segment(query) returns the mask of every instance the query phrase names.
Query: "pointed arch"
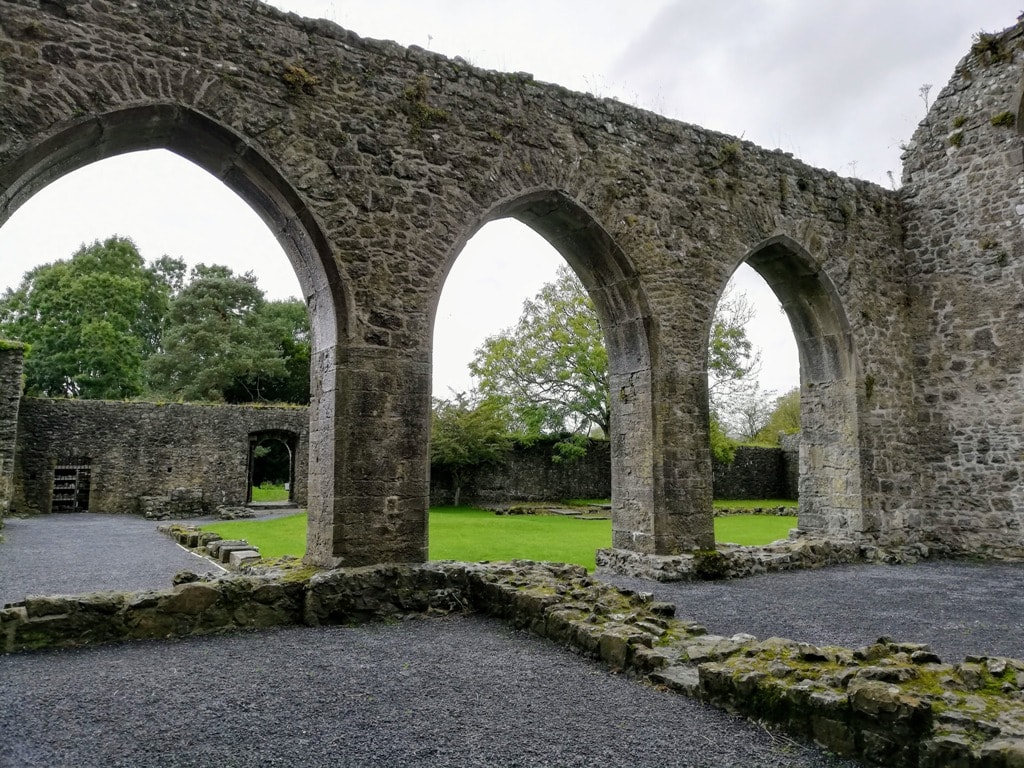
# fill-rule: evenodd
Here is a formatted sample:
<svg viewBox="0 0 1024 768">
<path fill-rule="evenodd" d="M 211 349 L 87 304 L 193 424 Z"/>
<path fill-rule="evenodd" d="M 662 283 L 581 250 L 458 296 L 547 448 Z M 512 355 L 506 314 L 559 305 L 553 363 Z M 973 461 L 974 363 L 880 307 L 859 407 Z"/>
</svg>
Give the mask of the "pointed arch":
<svg viewBox="0 0 1024 768">
<path fill-rule="evenodd" d="M 308 504 L 313 555 L 320 557 L 324 539 L 313 534 L 333 520 L 335 475 L 337 391 L 337 348 L 348 338 L 352 303 L 332 252 L 330 241 L 301 197 L 269 159 L 253 145 L 226 126 L 192 108 L 166 103 L 154 102 L 98 113 L 61 123 L 28 142 L 24 149 L 0 168 L 0 226 L 37 191 L 62 176 L 85 165 L 117 155 L 146 149 L 166 149 L 186 158 L 213 175 L 245 200 L 269 227 L 292 263 L 305 296 L 310 319 L 312 345 Z"/>
<path fill-rule="evenodd" d="M 309 307 L 316 348 L 333 347 L 349 328 L 346 308 L 350 305 L 328 242 L 314 216 L 278 170 L 257 149 L 223 125 L 197 111 L 177 105 L 148 104 L 97 114 L 58 126 L 0 170 L 0 226 L 37 191 L 66 174 L 91 163 L 129 152 L 152 149 L 168 149 L 204 169 L 245 200 L 269 227 L 293 265 Z"/>
<path fill-rule="evenodd" d="M 788 318 L 796 340 L 800 361 L 801 401 L 801 426 L 799 504 L 799 523 L 803 529 L 836 536 L 864 533 L 857 395 L 858 360 L 847 314 L 834 283 L 798 242 L 784 235 L 778 235 L 761 242 L 749 251 L 744 261 L 762 276 L 778 297 Z"/>
<path fill-rule="evenodd" d="M 538 189 L 496 203 L 465 230 L 452 249 L 444 269 L 446 275 L 469 239 L 488 222 L 503 218 L 515 218 L 541 235 L 559 252 L 580 279 L 594 303 L 601 325 L 609 361 L 611 424 L 613 547 L 652 554 L 678 548 L 668 532 L 667 520 L 662 521 L 664 505 L 657 502 L 664 495 L 655 465 L 651 351 L 648 330 L 651 317 L 642 285 L 627 255 L 591 213 L 560 189 Z M 431 314 L 436 316 L 440 287 Z"/>
</svg>

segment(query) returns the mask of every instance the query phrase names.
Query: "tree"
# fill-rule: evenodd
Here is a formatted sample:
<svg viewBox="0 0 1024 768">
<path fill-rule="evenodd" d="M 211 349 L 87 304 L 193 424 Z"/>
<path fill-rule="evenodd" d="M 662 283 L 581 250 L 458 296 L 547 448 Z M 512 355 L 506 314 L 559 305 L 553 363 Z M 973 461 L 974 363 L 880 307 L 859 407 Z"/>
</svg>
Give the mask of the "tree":
<svg viewBox="0 0 1024 768">
<path fill-rule="evenodd" d="M 766 423 L 758 433 L 756 439 L 763 442 L 778 445 L 781 434 L 794 434 L 800 431 L 801 426 L 800 417 L 800 391 L 798 387 L 775 399 L 775 408 L 768 417 Z"/>
<path fill-rule="evenodd" d="M 17 290 L 8 290 L 0 300 L 0 334 L 29 344 L 33 350 L 25 362 L 26 390 L 30 393 L 49 397 L 122 398 L 137 396 L 144 390 L 143 364 L 157 349 L 171 290 L 166 276 L 182 262 L 164 257 L 163 268 L 147 267 L 132 240 L 116 236 L 81 248 L 70 258 L 37 267 L 27 272 Z"/>
<path fill-rule="evenodd" d="M 453 400 L 434 399 L 432 414 L 432 425 L 430 455 L 432 463 L 447 468 L 455 483 L 454 506 L 459 505 L 463 483 L 470 472 L 484 465 L 501 461 L 512 448 L 512 439 L 501 413 L 501 405 L 493 399 L 474 401 L 464 394 L 457 394 Z"/>
<path fill-rule="evenodd" d="M 773 407 L 770 393 L 764 392 L 756 381 L 753 386 L 746 390 L 738 392 L 733 396 L 730 410 L 728 414 L 729 427 L 734 435 L 743 441 L 756 441 L 758 435 L 767 423 Z"/>
<path fill-rule="evenodd" d="M 610 435 L 610 412 L 608 388 L 608 360 L 597 315 L 581 283 L 568 266 L 559 267 L 555 281 L 545 284 L 535 298 L 525 301 L 522 314 L 516 326 L 486 340 L 470 364 L 470 372 L 479 379 L 480 393 L 501 405 L 514 429 L 527 436 L 567 432 L 586 436 L 594 425 Z"/>
<path fill-rule="evenodd" d="M 555 282 L 546 284 L 535 298 L 524 303 L 524 311 L 516 326 L 486 340 L 470 365 L 471 373 L 478 378 L 480 392 L 499 401 L 515 431 L 528 436 L 565 432 L 586 436 L 594 425 L 610 435 L 610 410 L 608 388 L 608 361 L 596 312 L 580 281 L 567 266 L 560 267 Z M 734 295 L 728 287 L 716 310 L 708 347 L 709 386 L 714 455 L 725 462 L 732 459 L 727 431 L 736 431 L 728 417 L 754 396 L 765 398 L 754 377 L 760 365 L 760 356 L 747 337 L 745 327 L 755 311 L 743 293 Z M 570 441 L 563 444 L 571 451 L 575 445 Z"/>
<path fill-rule="evenodd" d="M 252 272 L 237 276 L 228 267 L 199 265 L 193 268 L 190 281 L 171 302 L 162 339 L 162 349 L 148 360 L 147 370 L 152 392 L 183 400 L 225 401 L 225 393 L 249 383 L 250 400 L 261 399 L 260 381 L 286 376 L 286 366 L 276 339 L 267 335 L 261 313 L 265 300 Z"/>
<path fill-rule="evenodd" d="M 310 329 L 306 304 L 297 298 L 281 301 L 267 301 L 257 308 L 254 322 L 263 338 L 271 340 L 283 362 L 283 372 L 273 373 L 266 370 L 255 370 L 241 377 L 235 378 L 224 391 L 225 402 L 234 403 L 261 401 L 308 404 L 310 399 Z"/>
<path fill-rule="evenodd" d="M 746 335 L 746 327 L 754 316 L 754 309 L 744 293 L 734 293 L 733 285 L 729 284 L 720 299 L 713 319 L 708 348 L 708 378 L 709 406 L 713 419 L 717 420 L 726 432 L 748 439 L 756 433 L 765 418 L 771 393 L 762 391 L 756 378 L 761 366 L 760 350 L 756 349 Z"/>
</svg>

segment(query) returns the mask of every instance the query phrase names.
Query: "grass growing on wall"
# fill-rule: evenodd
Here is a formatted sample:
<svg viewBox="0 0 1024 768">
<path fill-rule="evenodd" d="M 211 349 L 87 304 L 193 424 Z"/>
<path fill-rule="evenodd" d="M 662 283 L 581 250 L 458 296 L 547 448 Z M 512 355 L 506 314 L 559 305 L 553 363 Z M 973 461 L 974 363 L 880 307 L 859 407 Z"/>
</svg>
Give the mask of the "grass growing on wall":
<svg viewBox="0 0 1024 768">
<path fill-rule="evenodd" d="M 429 518 L 430 556 L 432 560 L 450 559 L 467 561 L 524 559 L 557 561 L 580 564 L 592 571 L 595 566 L 595 551 L 611 545 L 611 520 L 585 520 L 549 515 L 496 515 L 491 512 L 470 507 L 436 507 L 431 509 Z M 225 538 L 242 538 L 259 547 L 264 557 L 272 558 L 287 555 L 302 556 L 305 551 L 307 517 L 304 513 L 261 521 L 243 520 L 204 525 L 202 529 L 216 532 Z M 746 545 L 764 544 L 786 537 L 789 529 L 796 526 L 796 516 L 737 515 L 715 519 L 716 540 Z"/>
</svg>

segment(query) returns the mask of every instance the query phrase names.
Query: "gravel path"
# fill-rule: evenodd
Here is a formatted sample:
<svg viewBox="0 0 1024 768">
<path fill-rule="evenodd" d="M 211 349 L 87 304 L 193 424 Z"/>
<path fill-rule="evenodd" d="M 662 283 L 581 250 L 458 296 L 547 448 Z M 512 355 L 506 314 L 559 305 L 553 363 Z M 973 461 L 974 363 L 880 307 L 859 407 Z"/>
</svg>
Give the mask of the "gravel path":
<svg viewBox="0 0 1024 768">
<path fill-rule="evenodd" d="M 538 638 L 477 616 L 355 627 L 293 628 L 249 634 L 89 648 L 84 650 L 0 656 L 0 765 L 149 768 L 291 766 L 597 766 L 639 768 L 647 766 L 769 766 L 853 768 L 854 764 L 796 744 L 744 720 L 620 676 Z"/>
<path fill-rule="evenodd" d="M 650 592 L 677 606 L 677 616 L 702 622 L 712 633 L 726 635 L 745 632 L 760 638 L 778 636 L 821 645 L 864 646 L 885 635 L 899 641 L 928 643 L 945 662 L 960 662 L 967 654 L 1024 657 L 1024 563 L 980 563 L 943 561 L 920 563 L 910 566 L 857 565 L 774 574 L 732 581 L 664 584 L 609 575 L 602 577 L 617 585 Z"/>
<path fill-rule="evenodd" d="M 169 588 L 174 574 L 184 569 L 198 573 L 223 572 L 215 564 L 180 547 L 157 531 L 158 522 L 127 515 L 104 515 L 87 513 L 49 515 L 25 518 L 6 518 L 0 534 L 5 539 L 0 544 L 0 604 L 22 600 L 27 594 L 74 594 L 94 591 L 115 590 L 128 591 Z"/>
<path fill-rule="evenodd" d="M 478 616 L 357 627 L 289 628 L 252 634 L 142 643 L 0 657 L 0 766 L 398 766 L 744 766 L 843 767 L 854 766 L 696 702 L 628 680 L 537 638 Z M 863 645 L 886 633 L 900 640 L 925 641 L 949 661 L 974 652 L 1024 657 L 1024 565 L 928 563 L 909 567 L 856 566 L 782 574 L 730 582 L 667 585 L 608 575 L 607 580 L 677 603 L 679 616 L 696 619 L 718 634 L 779 635 L 821 644 Z M 166 587 L 177 570 L 214 568 L 157 533 L 155 523 L 117 516 L 70 515 L 9 521 L 0 548 L 0 600 L 17 600 L 27 593 Z"/>
</svg>

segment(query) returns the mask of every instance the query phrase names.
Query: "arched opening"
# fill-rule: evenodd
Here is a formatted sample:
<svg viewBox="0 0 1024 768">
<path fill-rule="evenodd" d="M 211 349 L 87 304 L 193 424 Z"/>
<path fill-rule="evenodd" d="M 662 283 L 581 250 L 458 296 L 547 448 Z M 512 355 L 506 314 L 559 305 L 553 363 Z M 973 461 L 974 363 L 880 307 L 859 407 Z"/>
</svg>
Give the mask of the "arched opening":
<svg viewBox="0 0 1024 768">
<path fill-rule="evenodd" d="M 799 451 L 799 524 L 801 529 L 817 533 L 838 536 L 860 534 L 864 529 L 861 490 L 861 477 L 856 388 L 858 364 L 847 316 L 833 283 L 798 243 L 785 236 L 776 236 L 756 246 L 744 260 L 767 282 L 781 303 L 795 336 L 800 362 L 800 393 L 801 437 Z"/>
<path fill-rule="evenodd" d="M 656 475 L 654 453 L 654 417 L 651 405 L 651 358 L 647 335 L 648 311 L 643 292 L 626 255 L 585 210 L 561 192 L 545 190 L 499 203 L 468 230 L 452 251 L 448 263 L 450 268 L 466 243 L 486 222 L 512 217 L 531 228 L 549 242 L 581 280 L 597 311 L 607 352 L 612 428 L 610 433 L 612 517 L 612 547 L 653 554 L 676 546 L 674 532 L 669 532 L 656 502 L 662 491 Z"/>
<path fill-rule="evenodd" d="M 735 270 L 723 292 L 715 312 L 709 346 L 708 384 L 713 464 L 713 490 L 716 507 L 736 510 L 749 505 L 750 501 L 795 503 L 798 497 L 799 393 L 799 360 L 793 332 L 773 290 L 756 271 L 744 262 Z M 785 537 L 786 526 L 793 527 L 794 521 L 780 521 L 778 537 Z M 780 505 L 773 503 L 761 505 L 774 508 Z"/>
<path fill-rule="evenodd" d="M 434 559 L 517 559 L 564 560 L 594 566 L 596 550 L 610 546 L 610 454 L 603 430 L 594 426 L 593 415 L 609 411 L 603 337 L 585 290 L 557 250 L 533 229 L 511 217 L 488 221 L 470 238 L 447 275 L 434 321 L 433 368 L 434 421 L 431 432 L 430 557 Z"/>
<path fill-rule="evenodd" d="M 292 503 L 295 497 L 295 484 L 296 458 L 298 447 L 298 435 L 287 431 L 272 430 L 249 434 L 249 470 L 248 493 L 247 502 L 254 504 L 269 504 Z"/>
<path fill-rule="evenodd" d="M 332 529 L 334 517 L 334 446 L 336 347 L 347 336 L 349 302 L 329 244 L 313 214 L 283 176 L 252 144 L 216 121 L 192 109 L 170 104 L 152 104 L 86 116 L 70 121 L 27 144 L 27 149 L 0 168 L 0 226 L 33 194 L 61 176 L 96 161 L 138 150 L 167 149 L 200 166 L 240 196 L 270 228 L 295 270 L 309 312 L 311 331 L 313 385 L 310 412 L 309 466 L 321 469 L 310 473 L 308 493 L 311 531 L 318 530 L 320 535 L 312 536 L 309 556 L 326 560 L 332 543 L 323 531 Z"/>
</svg>

